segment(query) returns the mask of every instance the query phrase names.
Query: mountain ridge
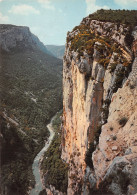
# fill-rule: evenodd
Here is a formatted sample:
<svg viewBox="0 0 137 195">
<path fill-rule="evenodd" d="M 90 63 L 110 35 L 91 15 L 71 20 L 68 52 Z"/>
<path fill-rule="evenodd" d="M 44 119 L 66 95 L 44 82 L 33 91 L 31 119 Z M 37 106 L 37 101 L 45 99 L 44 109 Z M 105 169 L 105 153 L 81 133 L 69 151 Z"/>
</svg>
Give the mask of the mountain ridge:
<svg viewBox="0 0 137 195">
<path fill-rule="evenodd" d="M 49 51 L 46 48 L 44 44 L 40 41 L 38 37 L 30 32 L 30 28 L 26 26 L 20 26 L 5 24 L 0 24 L 0 45 L 1 49 L 2 49 L 6 51 L 10 51 L 15 47 L 19 46 L 20 42 L 21 43 L 25 45 L 23 45 L 20 46 L 22 50 L 24 46 L 26 50 L 28 48 L 31 47 L 33 49 L 39 49 L 44 52 L 50 55 L 51 55 Z M 25 44 L 26 43 L 26 46 Z"/>
<path fill-rule="evenodd" d="M 64 54 L 65 50 L 65 45 L 46 45 L 46 47 L 52 54 L 53 55 L 58 58 L 61 59 L 63 59 Z"/>
<path fill-rule="evenodd" d="M 39 40 L 30 31 L 28 27 L 21 27 L 10 25 L 0 25 L 0 96 L 1 102 L 0 106 L 1 110 L 0 115 L 1 120 L 0 121 L 1 129 L 0 127 L 1 143 L 1 170 L 0 175 L 1 177 L 0 194 L 5 195 L 20 195 L 29 194 L 29 190 L 34 186 L 35 182 L 32 173 L 32 165 L 34 158 L 43 146 L 49 135 L 46 125 L 54 114 L 62 108 L 62 60 L 59 59 L 48 54 L 47 50 L 43 46 Z"/>
</svg>

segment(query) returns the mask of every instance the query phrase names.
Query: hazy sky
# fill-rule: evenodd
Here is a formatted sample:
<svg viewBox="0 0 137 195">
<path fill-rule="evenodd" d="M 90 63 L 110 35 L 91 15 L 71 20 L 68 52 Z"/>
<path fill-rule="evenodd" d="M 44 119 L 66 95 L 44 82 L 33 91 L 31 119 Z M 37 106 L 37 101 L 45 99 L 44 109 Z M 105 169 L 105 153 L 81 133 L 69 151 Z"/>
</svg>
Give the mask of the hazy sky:
<svg viewBox="0 0 137 195">
<path fill-rule="evenodd" d="M 98 9 L 104 8 L 107 9 L 111 8 L 112 9 L 137 9 L 137 0 L 0 0 L 0 24 L 11 24 L 30 27 L 31 32 L 38 36 L 41 41 L 45 44 L 63 45 L 65 42 L 67 31 L 71 31 L 74 27 L 80 23 L 83 17 L 87 16 L 89 13 L 93 13 Z"/>
</svg>

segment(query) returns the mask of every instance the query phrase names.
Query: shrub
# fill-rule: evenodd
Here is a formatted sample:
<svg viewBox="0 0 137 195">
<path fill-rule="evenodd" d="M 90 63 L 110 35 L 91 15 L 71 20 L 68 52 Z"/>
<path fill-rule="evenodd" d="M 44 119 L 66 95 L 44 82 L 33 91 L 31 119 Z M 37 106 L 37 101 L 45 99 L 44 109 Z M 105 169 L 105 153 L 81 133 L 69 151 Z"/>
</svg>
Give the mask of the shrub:
<svg viewBox="0 0 137 195">
<path fill-rule="evenodd" d="M 77 175 L 72 173 L 70 176 L 70 177 L 73 181 L 75 179 L 76 180 L 77 179 Z"/>
<path fill-rule="evenodd" d="M 80 156 L 81 153 L 79 152 L 78 151 L 77 156 Z"/>
<path fill-rule="evenodd" d="M 135 26 L 137 22 L 137 11 L 135 10 L 110 10 L 112 9 L 108 10 L 105 10 L 101 9 L 94 13 L 89 15 L 89 16 L 91 19 L 92 20 L 99 20 L 105 22 L 110 22 L 117 23 L 118 29 L 120 25 L 120 23 L 122 24 L 126 24 L 131 26 Z"/>
<path fill-rule="evenodd" d="M 118 58 L 118 56 L 116 54 L 114 57 L 114 61 L 117 62 Z"/>
<path fill-rule="evenodd" d="M 113 127 L 110 127 L 110 130 L 113 131 Z"/>
<path fill-rule="evenodd" d="M 100 110 L 102 111 L 104 115 L 108 115 L 109 112 L 108 107 L 105 107 Z"/>
<path fill-rule="evenodd" d="M 117 63 L 111 63 L 109 68 L 110 72 L 110 73 L 114 72 L 115 68 L 116 70 Z"/>
<path fill-rule="evenodd" d="M 111 102 L 111 100 L 109 99 L 105 99 L 104 102 L 104 104 L 108 104 L 108 106 Z"/>
<path fill-rule="evenodd" d="M 97 62 L 106 68 L 108 65 L 110 61 L 111 60 L 106 58 L 102 58 Z"/>
<path fill-rule="evenodd" d="M 71 42 L 70 50 L 73 50 L 78 52 L 79 53 L 78 58 L 79 60 L 81 55 L 82 57 L 84 49 L 86 51 L 88 55 L 93 56 L 94 50 L 94 46 L 95 42 L 97 42 L 101 43 L 100 45 L 96 45 L 96 49 L 99 51 L 102 56 L 101 59 L 103 59 L 102 65 L 106 67 L 108 65 L 111 55 L 110 50 L 112 42 L 109 38 L 105 37 L 100 37 L 96 32 L 96 34 L 90 30 L 89 26 L 85 25 L 81 25 L 76 27 L 73 29 L 73 32 L 77 30 L 77 34 L 74 35 L 74 37 L 71 37 L 71 40 L 68 36 L 67 41 L 68 42 L 72 41 Z M 103 53 L 104 53 L 105 50 L 108 53 L 109 59 L 104 59 L 106 58 Z"/>
<path fill-rule="evenodd" d="M 121 85 L 122 80 L 123 82 L 124 74 L 124 68 L 120 69 L 122 70 L 118 70 L 120 71 L 116 73 L 116 82 L 118 86 Z"/>
<path fill-rule="evenodd" d="M 132 30 L 130 30 L 127 34 L 126 32 L 125 41 L 127 46 L 131 46 L 134 39 L 134 38 L 132 34 Z"/>
<path fill-rule="evenodd" d="M 83 51 L 81 51 L 79 52 L 77 57 L 78 57 L 79 60 L 82 55 L 83 57 Z"/>
<path fill-rule="evenodd" d="M 122 117 L 119 121 L 119 124 L 123 127 L 124 127 L 128 120 L 126 117 Z"/>
<path fill-rule="evenodd" d="M 113 140 L 116 140 L 117 138 L 116 134 L 115 136 L 112 137 Z"/>
<path fill-rule="evenodd" d="M 131 84 L 129 85 L 130 89 L 134 89 L 135 87 L 135 85 Z"/>
</svg>

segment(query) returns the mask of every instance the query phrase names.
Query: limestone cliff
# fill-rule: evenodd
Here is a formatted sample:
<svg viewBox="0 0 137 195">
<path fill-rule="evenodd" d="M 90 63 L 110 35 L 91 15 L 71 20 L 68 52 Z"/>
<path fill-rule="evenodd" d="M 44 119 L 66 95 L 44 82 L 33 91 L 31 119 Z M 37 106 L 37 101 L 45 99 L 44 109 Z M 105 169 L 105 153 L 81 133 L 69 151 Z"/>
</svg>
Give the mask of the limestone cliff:
<svg viewBox="0 0 137 195">
<path fill-rule="evenodd" d="M 42 51 L 51 55 L 49 51 L 48 51 L 44 45 L 39 39 L 37 36 L 31 33 L 29 27 L 24 26 L 6 25 L 2 25 L 1 23 L 0 28 L 0 48 L 3 50 L 8 52 L 14 50 L 12 49 L 16 49 L 17 51 L 21 50 L 22 51 L 28 49 L 40 49 Z"/>
<path fill-rule="evenodd" d="M 80 25 L 74 28 L 72 32 L 68 32 L 67 41 L 64 59 L 63 76 L 63 106 L 62 151 L 62 158 L 70 165 L 68 183 L 68 195 L 77 194 L 119 194 L 133 194 L 137 193 L 137 132 L 137 58 L 136 52 L 137 46 L 137 28 L 135 25 L 131 27 L 125 24 L 113 22 L 94 20 L 90 16 L 83 19 Z"/>
</svg>

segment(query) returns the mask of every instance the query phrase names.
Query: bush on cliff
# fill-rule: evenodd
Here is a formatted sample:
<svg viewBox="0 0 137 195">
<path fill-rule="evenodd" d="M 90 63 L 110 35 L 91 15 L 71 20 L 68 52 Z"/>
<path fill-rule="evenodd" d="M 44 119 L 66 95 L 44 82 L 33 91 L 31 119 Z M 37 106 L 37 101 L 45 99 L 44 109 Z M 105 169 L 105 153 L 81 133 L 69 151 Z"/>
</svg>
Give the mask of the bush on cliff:
<svg viewBox="0 0 137 195">
<path fill-rule="evenodd" d="M 134 26 L 137 25 L 137 10 L 110 10 L 112 9 L 108 10 L 105 10 L 101 9 L 94 13 L 89 15 L 90 19 L 95 20 L 97 20 L 105 22 L 110 22 L 122 24 L 126 24 L 130 26 Z"/>
</svg>

